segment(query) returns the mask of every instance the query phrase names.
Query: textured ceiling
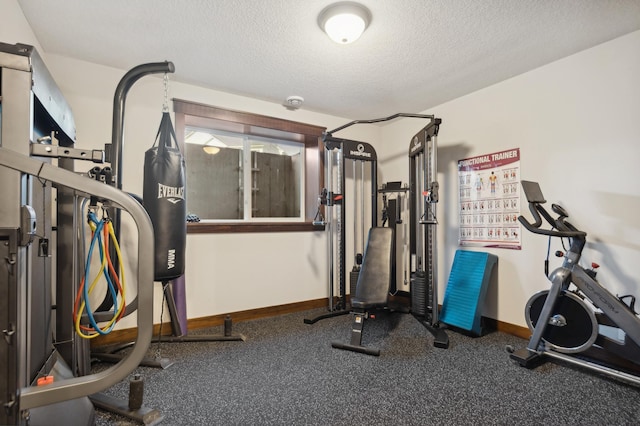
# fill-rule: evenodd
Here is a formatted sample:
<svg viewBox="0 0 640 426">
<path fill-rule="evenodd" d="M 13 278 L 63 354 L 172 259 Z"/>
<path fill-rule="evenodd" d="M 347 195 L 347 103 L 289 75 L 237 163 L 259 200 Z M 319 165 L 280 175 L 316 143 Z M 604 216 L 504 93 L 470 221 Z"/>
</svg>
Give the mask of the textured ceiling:
<svg viewBox="0 0 640 426">
<path fill-rule="evenodd" d="M 281 103 L 291 94 L 305 97 L 304 109 L 355 119 L 377 118 L 400 112 L 419 112 L 622 35 L 640 29 L 640 0 L 358 0 L 370 9 L 373 17 L 369 28 L 357 42 L 347 45 L 334 44 L 318 27 L 317 16 L 332 0 L 131 0 L 90 1 L 85 0 L 17 0 L 46 53 L 52 53 L 127 70 L 141 63 L 169 60 L 175 64 L 174 80 L 223 91 Z"/>
</svg>

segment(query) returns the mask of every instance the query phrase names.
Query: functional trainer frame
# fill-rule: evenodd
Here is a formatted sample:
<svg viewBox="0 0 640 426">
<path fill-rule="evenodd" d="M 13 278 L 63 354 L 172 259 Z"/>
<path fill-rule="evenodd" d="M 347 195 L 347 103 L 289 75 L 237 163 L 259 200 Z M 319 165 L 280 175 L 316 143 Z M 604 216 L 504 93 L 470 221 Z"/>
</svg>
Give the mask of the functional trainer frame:
<svg viewBox="0 0 640 426">
<path fill-rule="evenodd" d="M 333 138 L 334 133 L 356 124 L 370 124 L 388 121 L 401 117 L 429 119 L 429 123 L 417 134 L 412 138 L 409 150 L 409 172 L 410 178 L 409 199 L 411 223 L 410 228 L 411 285 L 412 313 L 434 336 L 434 346 L 446 349 L 449 344 L 448 337 L 440 326 L 437 287 L 437 227 L 436 204 L 439 200 L 437 176 L 437 136 L 442 120 L 432 115 L 398 113 L 387 117 L 368 120 L 355 120 L 326 133 L 323 140 L 327 149 L 339 148 L 343 159 L 345 147 L 350 148 L 349 154 L 361 158 L 367 155 L 364 143 Z M 338 259 L 340 270 L 340 301 L 337 311 L 333 305 L 334 274 L 333 253 L 334 241 L 331 227 L 329 237 L 329 313 L 310 320 L 305 319 L 305 323 L 313 323 L 320 319 L 346 314 L 346 285 L 344 233 L 345 212 L 343 207 L 336 225 L 339 230 L 339 254 Z M 344 202 L 341 191 L 344 186 L 344 165 L 342 163 L 339 190 L 337 195 L 325 189 L 321 198 L 322 204 L 330 207 Z M 376 168 L 372 166 L 372 226 L 377 226 L 377 181 Z M 327 154 L 325 179 L 327 180 L 327 187 L 331 189 L 331 158 Z M 352 145 L 345 145 L 346 142 L 359 144 L 354 152 Z M 332 219 L 332 212 L 328 209 L 327 218 Z M 330 221 L 316 224 L 332 223 Z"/>
<path fill-rule="evenodd" d="M 400 117 L 428 118 L 430 123 L 412 138 L 409 151 L 410 172 L 409 203 L 411 215 L 410 247 L 411 268 L 411 285 L 412 313 L 435 337 L 434 346 L 447 349 L 449 343 L 447 335 L 439 325 L 437 287 L 437 251 L 436 229 L 437 219 L 435 205 L 438 201 L 437 162 L 437 135 L 442 120 L 431 115 L 409 114 L 398 113 L 389 117 L 371 120 L 356 120 L 335 130 L 340 130 L 354 124 L 363 123 L 374 123 L 391 120 Z M 395 261 L 395 239 L 393 230 L 384 238 L 378 234 L 383 229 L 377 228 L 377 217 L 371 230 L 369 244 L 374 241 L 372 248 L 368 245 L 362 268 L 363 272 L 367 266 L 368 276 L 358 276 L 355 294 L 352 290 L 352 309 L 353 317 L 350 343 L 333 342 L 332 346 L 339 349 L 345 349 L 372 355 L 379 355 L 379 350 L 361 345 L 364 322 L 369 316 L 369 309 L 388 308 L 388 298 L 395 269 L 392 265 Z M 373 205 L 377 207 L 377 183 L 376 185 L 374 199 Z"/>
</svg>

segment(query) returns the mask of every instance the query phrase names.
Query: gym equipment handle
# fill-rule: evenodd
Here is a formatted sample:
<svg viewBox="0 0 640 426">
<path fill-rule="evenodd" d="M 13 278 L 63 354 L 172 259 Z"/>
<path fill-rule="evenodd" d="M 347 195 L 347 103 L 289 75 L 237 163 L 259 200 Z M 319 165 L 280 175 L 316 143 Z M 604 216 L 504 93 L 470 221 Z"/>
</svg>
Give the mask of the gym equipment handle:
<svg viewBox="0 0 640 426">
<path fill-rule="evenodd" d="M 400 117 L 413 118 L 422 118 L 426 119 L 435 120 L 435 115 L 429 115 L 409 113 L 397 113 L 390 116 L 382 118 L 363 120 L 355 120 L 328 132 L 326 132 L 326 135 L 330 135 L 353 125 L 358 124 L 373 124 L 375 123 L 393 120 Z"/>
<path fill-rule="evenodd" d="M 566 238 L 585 238 L 587 234 L 585 232 L 577 230 L 574 226 L 564 220 L 565 216 L 561 215 L 558 219 L 554 220 L 543 206 L 538 202 L 529 202 L 529 208 L 536 222 L 532 223 L 528 222 L 524 216 L 520 215 L 518 218 L 519 222 L 528 230 L 533 233 L 555 237 Z M 545 219 L 555 230 L 540 229 L 542 222 L 541 214 Z M 564 229 L 557 229 L 559 228 L 566 228 Z"/>
</svg>

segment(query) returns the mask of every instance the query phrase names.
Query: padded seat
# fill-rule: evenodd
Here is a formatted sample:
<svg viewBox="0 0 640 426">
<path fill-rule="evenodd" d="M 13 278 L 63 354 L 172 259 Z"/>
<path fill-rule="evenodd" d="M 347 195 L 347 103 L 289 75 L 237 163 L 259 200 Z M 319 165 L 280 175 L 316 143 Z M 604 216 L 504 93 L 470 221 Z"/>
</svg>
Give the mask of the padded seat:
<svg viewBox="0 0 640 426">
<path fill-rule="evenodd" d="M 392 250 L 393 228 L 377 227 L 370 229 L 367 243 L 360 272 L 358 277 L 355 296 L 351 296 L 351 306 L 355 309 L 366 309 L 382 307 L 386 306 L 391 282 L 392 258 Z"/>
<path fill-rule="evenodd" d="M 349 350 L 376 356 L 380 354 L 379 349 L 362 346 L 362 333 L 365 320 L 369 317 L 368 310 L 386 307 L 391 283 L 394 232 L 392 228 L 377 227 L 370 229 L 367 244 L 357 282 L 355 294 L 351 298 L 352 314 L 353 318 L 350 343 L 332 342 L 334 348 Z"/>
</svg>

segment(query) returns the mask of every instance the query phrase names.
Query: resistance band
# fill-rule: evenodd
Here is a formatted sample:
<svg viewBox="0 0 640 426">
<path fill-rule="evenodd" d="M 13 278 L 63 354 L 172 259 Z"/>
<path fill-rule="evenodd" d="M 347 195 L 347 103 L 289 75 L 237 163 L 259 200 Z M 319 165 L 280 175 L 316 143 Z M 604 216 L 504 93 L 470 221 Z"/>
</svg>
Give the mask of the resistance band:
<svg viewBox="0 0 640 426">
<path fill-rule="evenodd" d="M 125 315 L 125 280 L 123 263 L 119 245 L 116 238 L 111 220 L 103 212 L 103 218 L 99 220 L 94 211 L 90 210 L 87 216 L 89 227 L 92 233 L 85 265 L 85 273 L 81 280 L 74 304 L 73 320 L 77 334 L 83 338 L 89 339 L 110 333 L 118 321 Z M 114 302 L 114 315 L 103 327 L 99 326 L 94 317 L 90 303 L 89 297 L 102 276 L 104 277 L 113 301 L 118 301 L 118 293 L 121 295 L 117 310 Z M 90 281 L 91 262 L 96 244 L 97 244 L 101 264 L 94 278 Z M 109 240 L 112 241 L 117 255 L 120 268 L 120 276 L 116 273 L 109 255 Z M 90 326 L 81 325 L 80 321 L 85 310 Z"/>
</svg>

